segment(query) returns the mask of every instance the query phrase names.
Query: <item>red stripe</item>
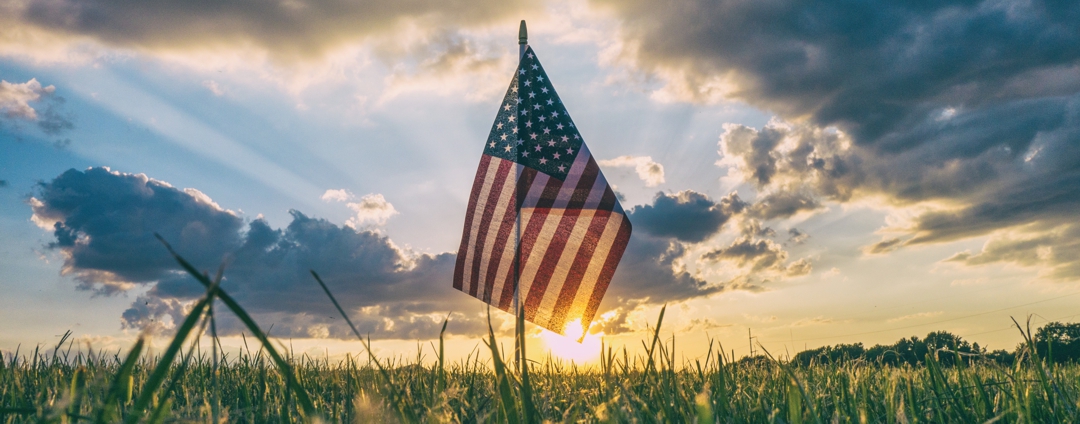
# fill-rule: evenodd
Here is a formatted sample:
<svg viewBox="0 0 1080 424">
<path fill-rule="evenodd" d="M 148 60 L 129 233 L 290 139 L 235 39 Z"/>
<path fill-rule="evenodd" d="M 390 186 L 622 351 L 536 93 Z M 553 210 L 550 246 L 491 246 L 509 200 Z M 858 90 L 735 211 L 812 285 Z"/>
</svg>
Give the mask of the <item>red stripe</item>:
<svg viewBox="0 0 1080 424">
<path fill-rule="evenodd" d="M 481 160 L 477 170 L 468 205 L 462 239 L 457 255 L 454 276 L 453 285 L 454 289 L 463 290 L 463 285 L 464 264 L 466 252 L 470 244 L 470 231 L 472 226 L 473 216 L 478 200 L 479 194 L 482 188 L 487 171 L 492 157 L 486 154 L 481 156 Z"/>
<path fill-rule="evenodd" d="M 593 255 L 601 239 L 604 230 L 611 216 L 611 212 L 603 211 L 596 211 L 587 231 L 562 288 L 559 293 L 551 320 L 553 326 L 561 331 L 565 323 L 566 315 L 573 305 L 578 291 L 589 265 L 593 260 Z"/>
<path fill-rule="evenodd" d="M 583 325 L 587 325 L 592 321 L 626 247 L 630 237 L 631 231 L 631 223 L 625 216 L 620 214 L 622 221 L 617 235 L 613 243 L 597 281 L 591 294 L 587 305 L 582 317 L 582 321 Z"/>
<path fill-rule="evenodd" d="M 483 256 L 488 231 L 491 226 L 491 221 L 494 215 L 497 204 L 502 187 L 508 178 L 513 162 L 505 160 L 501 160 L 498 165 L 498 168 L 488 195 L 478 231 L 477 238 L 471 247 L 474 249 L 469 290 L 469 294 L 475 297 L 479 286 L 480 263 Z"/>
<path fill-rule="evenodd" d="M 514 278 L 514 273 L 522 271 L 513 269 L 523 267 L 525 263 L 529 259 L 531 252 L 549 214 L 549 209 L 534 209 L 533 213 L 526 227 L 523 229 L 520 242 L 520 253 L 517 258 L 521 267 L 514 267 L 508 271 L 509 278 Z M 514 290 L 514 284 L 504 285 L 503 292 L 498 307 L 504 310 L 509 310 L 512 306 Z M 544 193 L 551 191 L 557 192 L 563 181 L 553 178 L 549 178 L 546 183 Z"/>
<path fill-rule="evenodd" d="M 498 270 L 504 260 L 504 253 L 507 243 L 511 243 L 511 239 L 515 237 L 514 226 L 517 220 L 517 215 L 523 197 L 522 193 L 527 191 L 529 185 L 535 177 L 536 171 L 530 168 L 524 168 L 510 200 L 505 203 L 506 210 L 500 223 L 487 268 L 484 272 L 486 276 L 484 295 L 481 300 L 491 303 L 493 289 L 499 276 Z"/>
</svg>

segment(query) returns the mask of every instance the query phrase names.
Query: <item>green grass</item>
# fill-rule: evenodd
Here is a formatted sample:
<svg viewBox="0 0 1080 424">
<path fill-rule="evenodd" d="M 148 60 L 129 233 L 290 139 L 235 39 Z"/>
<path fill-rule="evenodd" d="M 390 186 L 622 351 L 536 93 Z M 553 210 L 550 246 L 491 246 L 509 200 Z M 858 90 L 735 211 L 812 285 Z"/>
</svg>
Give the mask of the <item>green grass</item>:
<svg viewBox="0 0 1080 424">
<path fill-rule="evenodd" d="M 177 256 L 177 260 L 206 289 L 161 355 L 148 357 L 141 337 L 128 352 L 71 352 L 70 332 L 47 354 L 39 350 L 0 358 L 0 422 L 318 422 L 499 422 L 522 423 L 557 422 L 885 423 L 1080 422 L 1080 364 L 1051 364 L 1030 353 L 1035 347 L 1030 330 L 1017 325 L 1026 340 L 1014 367 L 987 359 L 961 360 L 956 352 L 940 351 L 927 355 L 921 365 L 892 366 L 858 361 L 801 366 L 767 356 L 733 361 L 718 343 L 711 343 L 706 358 L 680 362 L 675 355 L 675 339 L 661 340 L 662 310 L 653 334 L 643 345 L 645 354 L 633 357 L 625 350 L 603 349 L 599 366 L 584 368 L 553 360 L 538 362 L 523 358 L 506 358 L 492 330 L 483 341 L 487 349 L 452 364 L 444 360 L 442 332 L 433 365 L 423 365 L 420 351 L 414 360 L 377 358 L 367 349 L 338 362 L 280 351 L 239 305 L 218 286 L 222 273 L 211 279 Z M 198 345 L 207 331 L 213 331 L 212 301 L 219 301 L 242 320 L 260 344 L 232 355 Z M 343 310 L 327 289 L 328 302 Z"/>
</svg>

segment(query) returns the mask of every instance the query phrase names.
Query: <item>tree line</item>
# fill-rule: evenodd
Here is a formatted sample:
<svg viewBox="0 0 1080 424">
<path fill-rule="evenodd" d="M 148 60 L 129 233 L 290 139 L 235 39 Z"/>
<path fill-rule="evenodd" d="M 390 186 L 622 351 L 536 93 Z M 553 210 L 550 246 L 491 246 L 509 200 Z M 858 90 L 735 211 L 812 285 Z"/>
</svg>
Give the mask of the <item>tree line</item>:
<svg viewBox="0 0 1080 424">
<path fill-rule="evenodd" d="M 905 364 L 914 366 L 923 364 L 928 354 L 933 355 L 943 365 L 955 365 L 958 360 L 967 363 L 975 361 L 991 361 L 1006 365 L 1013 365 L 1022 350 L 1027 349 L 1025 344 L 1021 343 L 1012 352 L 1003 349 L 990 351 L 976 343 L 970 343 L 958 336 L 945 331 L 934 331 L 921 339 L 915 336 L 901 339 L 891 345 L 876 345 L 866 349 L 862 343 L 842 344 L 821 347 L 800 352 L 792 358 L 792 363 L 801 366 L 809 366 L 817 364 L 839 364 L 855 361 L 862 361 L 894 366 Z M 1080 362 L 1080 323 L 1070 323 L 1050 322 L 1036 331 L 1033 338 L 1036 355 L 1043 359 L 1057 363 Z"/>
</svg>

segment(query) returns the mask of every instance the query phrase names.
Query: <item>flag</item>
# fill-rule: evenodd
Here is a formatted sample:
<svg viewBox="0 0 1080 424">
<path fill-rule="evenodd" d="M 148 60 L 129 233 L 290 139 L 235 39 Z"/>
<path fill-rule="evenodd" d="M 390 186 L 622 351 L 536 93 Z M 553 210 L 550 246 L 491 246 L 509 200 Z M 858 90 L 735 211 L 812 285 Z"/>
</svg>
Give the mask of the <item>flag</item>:
<svg viewBox="0 0 1080 424">
<path fill-rule="evenodd" d="M 614 192 L 607 182 L 531 48 L 526 47 L 485 144 L 470 196 L 461 243 L 457 256 L 453 284 L 455 288 L 505 311 L 512 311 L 515 275 L 519 282 L 519 297 L 526 320 L 562 335 L 570 322 L 580 322 L 583 330 L 588 329 L 624 251 L 631 232 L 631 225 Z"/>
</svg>

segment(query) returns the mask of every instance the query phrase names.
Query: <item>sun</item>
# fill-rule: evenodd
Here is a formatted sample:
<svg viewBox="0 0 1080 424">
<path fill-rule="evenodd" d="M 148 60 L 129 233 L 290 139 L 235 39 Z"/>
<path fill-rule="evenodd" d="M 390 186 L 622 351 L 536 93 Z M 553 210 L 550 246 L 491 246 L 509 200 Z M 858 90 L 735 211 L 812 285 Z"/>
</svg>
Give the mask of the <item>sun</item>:
<svg viewBox="0 0 1080 424">
<path fill-rule="evenodd" d="M 603 332 L 585 334 L 580 318 L 566 323 L 563 336 L 548 330 L 543 330 L 540 337 L 548 351 L 555 357 L 581 364 L 598 358 L 601 352 Z"/>
</svg>

